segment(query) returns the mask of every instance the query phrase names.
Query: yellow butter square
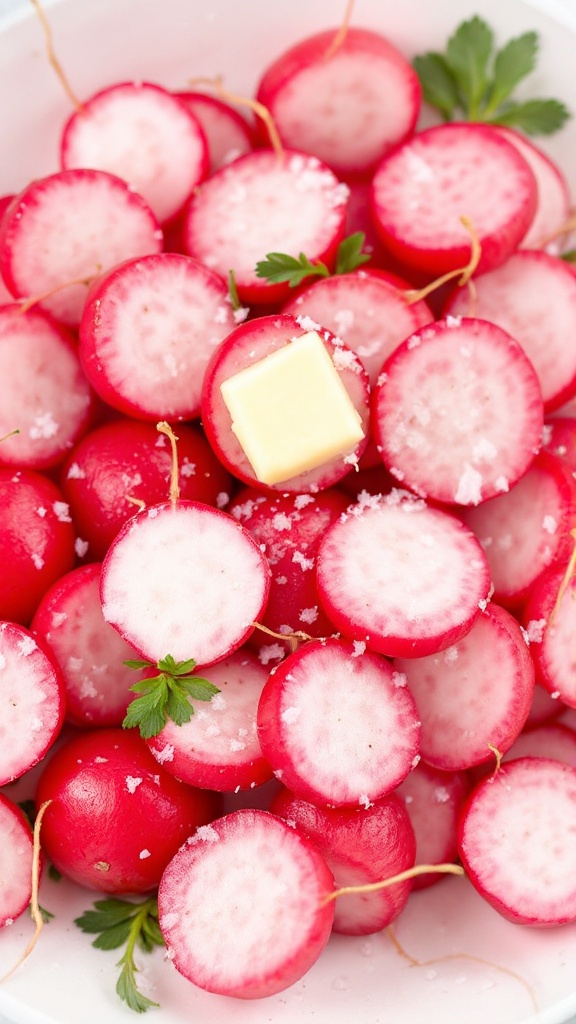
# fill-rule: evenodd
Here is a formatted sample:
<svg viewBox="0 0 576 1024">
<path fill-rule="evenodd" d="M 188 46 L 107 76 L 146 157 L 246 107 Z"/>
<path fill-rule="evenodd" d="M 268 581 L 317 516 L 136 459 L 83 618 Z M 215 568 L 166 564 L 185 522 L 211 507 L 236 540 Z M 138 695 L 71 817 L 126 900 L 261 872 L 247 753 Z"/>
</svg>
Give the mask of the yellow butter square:
<svg viewBox="0 0 576 1024">
<path fill-rule="evenodd" d="M 364 436 L 360 418 L 318 333 L 311 331 L 295 339 L 222 383 L 221 393 L 232 419 L 232 427 L 259 481 L 270 485 L 281 482 L 322 465 L 338 455 L 350 453 Z"/>
</svg>

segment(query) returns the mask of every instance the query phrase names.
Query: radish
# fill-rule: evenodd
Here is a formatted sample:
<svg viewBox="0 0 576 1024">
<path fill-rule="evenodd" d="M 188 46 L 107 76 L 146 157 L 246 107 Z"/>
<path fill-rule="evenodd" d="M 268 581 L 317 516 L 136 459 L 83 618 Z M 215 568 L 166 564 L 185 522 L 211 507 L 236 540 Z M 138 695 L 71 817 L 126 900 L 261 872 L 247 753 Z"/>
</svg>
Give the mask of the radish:
<svg viewBox="0 0 576 1024">
<path fill-rule="evenodd" d="M 521 241 L 534 217 L 537 201 L 537 190 L 534 175 L 523 157 L 491 125 L 454 123 L 427 129 L 399 147 L 381 162 L 373 177 L 374 216 L 385 249 L 402 262 L 435 276 L 467 266 L 470 255 L 470 238 L 461 222 L 462 217 L 469 218 L 482 249 L 477 272 L 487 271 L 505 262 Z"/>
<path fill-rule="evenodd" d="M 322 901 L 333 889 L 333 877 L 316 847 L 281 819 L 264 811 L 239 810 L 197 831 L 169 863 L 161 879 L 158 898 L 160 927 L 171 959 L 177 970 L 201 989 L 238 998 L 262 998 L 283 990 L 298 980 L 312 966 L 328 942 L 334 915 L 334 904 Z"/>
<path fill-rule="evenodd" d="M 21 776 L 42 759 L 57 737 L 63 722 L 65 706 L 65 692 L 64 683 L 58 664 L 47 644 L 20 625 L 8 622 L 0 622 L 0 786 Z"/>
<path fill-rule="evenodd" d="M 576 731 L 561 722 L 554 722 L 523 731 L 503 758 L 503 763 L 515 758 L 526 757 L 538 757 L 556 760 L 569 765 L 576 770 Z"/>
<path fill-rule="evenodd" d="M 470 794 L 461 819 L 459 834 L 459 852 L 468 877 L 480 894 L 503 916 L 516 923 L 553 926 L 576 920 L 576 884 L 573 871 L 576 855 L 576 769 L 552 760 L 528 757 L 509 762 L 483 782 Z"/>
<path fill-rule="evenodd" d="M 576 592 L 576 583 L 572 566 L 549 570 L 541 575 L 531 588 L 523 612 L 523 622 L 531 641 L 530 650 L 535 664 L 537 679 L 552 696 L 572 708 L 576 708 L 576 680 L 575 676 L 576 654 L 574 647 L 574 628 L 575 624 L 574 599 Z"/>
<path fill-rule="evenodd" d="M 446 503 L 474 505 L 509 489 L 528 468 L 540 446 L 543 421 L 542 397 L 536 374 L 517 342 L 502 330 L 484 320 L 450 317 L 414 331 L 386 360 L 373 395 L 373 433 L 384 463 L 395 478 L 422 496 Z"/>
<path fill-rule="evenodd" d="M 177 97 L 196 118 L 203 129 L 208 147 L 209 169 L 209 176 L 222 167 L 254 149 L 254 131 L 242 115 L 234 108 L 216 96 L 196 91 L 176 92 Z"/>
<path fill-rule="evenodd" d="M 563 460 L 573 472 L 576 472 L 576 419 L 568 415 L 555 415 L 545 423 L 543 434 L 543 449 Z"/>
<path fill-rule="evenodd" d="M 206 138 L 198 120 L 183 102 L 157 84 L 146 82 L 122 82 L 106 88 L 82 103 L 81 108 L 72 115 L 65 126 L 61 142 L 61 167 L 66 170 L 74 168 L 97 168 L 122 178 L 145 199 L 161 223 L 171 220 L 178 214 L 194 189 L 208 172 L 208 155 Z"/>
<path fill-rule="evenodd" d="M 213 794 L 185 786 L 168 774 L 154 759 L 142 739 L 134 733 L 116 729 L 98 729 L 81 734 L 67 741 L 54 755 L 42 773 L 37 788 L 36 801 L 38 806 L 50 800 L 42 825 L 42 847 L 58 871 L 80 884 L 107 893 L 141 893 L 155 890 L 166 865 L 183 842 L 200 826 L 206 825 L 217 812 L 218 804 Z"/>
<path fill-rule="evenodd" d="M 404 800 L 416 841 L 416 862 L 430 864 L 453 862 L 457 861 L 457 827 L 463 800 L 470 787 L 469 780 L 465 772 L 440 771 L 421 760 L 416 767 L 397 788 L 396 794 Z M 414 890 L 426 888 L 442 880 L 442 874 L 428 873 L 414 877 L 412 884 Z"/>
<path fill-rule="evenodd" d="M 170 253 L 160 253 L 125 262 L 98 280 L 89 292 L 80 324 L 80 355 L 86 375 L 101 398 L 114 408 L 133 417 L 155 421 L 159 419 L 186 420 L 199 416 L 202 378 L 212 352 L 235 325 L 226 285 L 216 274 L 189 257 Z"/>
<path fill-rule="evenodd" d="M 365 649 L 365 645 L 334 639 L 309 641 L 274 668 L 262 692 L 258 710 L 258 732 L 262 750 L 280 780 L 299 797 L 317 804 L 347 807 L 366 807 L 391 792 L 406 776 L 418 759 L 420 725 L 414 701 L 401 676 L 382 657 Z"/>
<path fill-rule="evenodd" d="M 344 33 L 325 31 L 301 40 L 283 53 L 265 69 L 257 88 L 257 98 L 269 110 L 282 141 L 287 146 L 314 154 L 340 175 L 368 173 L 383 156 L 413 133 L 420 108 L 420 87 L 417 76 L 403 54 L 380 33 L 348 26 Z M 267 137 L 264 127 L 260 135 Z"/>
<path fill-rule="evenodd" d="M 23 811 L 6 796 L 0 792 L 0 927 L 10 926 L 25 910 L 31 900 L 33 846 L 32 833 L 29 823 Z"/>
<path fill-rule="evenodd" d="M 538 727 L 542 725 L 550 723 L 561 715 L 565 706 L 556 698 L 552 697 L 548 691 L 543 688 L 536 678 L 536 683 L 530 712 L 526 724 L 526 728 Z"/>
<path fill-rule="evenodd" d="M 103 171 L 84 169 L 76 169 L 57 173 L 33 182 L 17 195 L 4 215 L 0 227 L 0 270 L 10 291 L 17 297 L 42 296 L 37 305 L 67 325 L 78 326 L 89 282 L 114 265 L 131 257 L 159 252 L 162 247 L 162 233 L 152 212 L 143 199 L 122 180 Z"/>
<path fill-rule="evenodd" d="M 362 494 L 344 517 L 327 531 L 318 554 L 317 575 L 320 598 L 328 615 L 345 636 L 391 657 L 418 657 L 432 654 L 452 645 L 469 631 L 488 598 L 491 586 L 489 567 L 480 545 L 470 530 L 449 514 L 426 506 L 424 502 L 407 493 L 396 490 L 385 496 Z"/>
</svg>

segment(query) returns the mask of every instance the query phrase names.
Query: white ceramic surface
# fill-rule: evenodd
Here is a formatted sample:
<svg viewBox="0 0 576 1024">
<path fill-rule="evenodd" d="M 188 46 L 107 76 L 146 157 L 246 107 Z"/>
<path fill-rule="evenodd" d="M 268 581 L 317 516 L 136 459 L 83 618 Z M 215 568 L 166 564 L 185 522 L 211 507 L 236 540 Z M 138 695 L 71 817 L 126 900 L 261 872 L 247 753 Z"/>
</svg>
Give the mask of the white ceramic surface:
<svg viewBox="0 0 576 1024">
<path fill-rule="evenodd" d="M 266 1000 L 246 1003 L 208 995 L 185 982 L 159 954 L 141 959 L 143 988 L 162 1005 L 150 1014 L 151 1024 L 485 1024 L 560 1024 L 576 1012 L 576 925 L 553 930 L 531 930 L 510 925 L 489 908 L 463 879 L 449 879 L 433 889 L 414 895 L 396 927 L 397 937 L 410 955 L 426 963 L 414 967 L 399 955 L 385 934 L 359 939 L 334 938 L 316 967 L 289 991 Z M 265 62 L 296 38 L 338 22 L 345 3 L 327 0 L 123 0 L 46 0 L 57 51 L 78 94 L 83 96 L 117 79 L 142 76 L 181 89 L 192 76 L 222 74 L 229 89 L 249 92 Z M 116 953 L 97 952 L 71 922 L 90 905 L 95 895 L 64 882 L 44 880 L 40 902 L 56 914 L 27 963 L 0 990 L 0 1014 L 16 1024 L 123 1024 L 134 1017 L 114 996 Z M 357 0 L 354 22 L 379 28 L 409 55 L 440 46 L 458 21 L 479 12 L 494 26 L 500 40 L 532 27 L 541 34 L 540 68 L 525 85 L 524 94 L 553 93 L 576 109 L 576 5 L 573 0 Z M 0 194 L 19 189 L 28 179 L 56 169 L 58 127 L 70 111 L 68 103 L 46 59 L 39 24 L 20 0 L 0 0 Z M 0 976 L 18 958 L 33 929 L 26 915 L 0 935 Z M 576 120 L 545 146 L 563 165 L 576 196 Z"/>
</svg>

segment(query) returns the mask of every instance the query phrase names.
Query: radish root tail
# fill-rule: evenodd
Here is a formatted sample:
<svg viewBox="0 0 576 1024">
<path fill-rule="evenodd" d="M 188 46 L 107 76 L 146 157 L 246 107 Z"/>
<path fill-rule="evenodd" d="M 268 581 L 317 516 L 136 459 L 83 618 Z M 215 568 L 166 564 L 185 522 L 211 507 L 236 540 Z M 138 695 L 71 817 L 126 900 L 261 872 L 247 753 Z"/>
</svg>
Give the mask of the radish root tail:
<svg viewBox="0 0 576 1024">
<path fill-rule="evenodd" d="M 461 876 L 465 874 L 464 869 L 459 865 L 451 863 L 442 863 L 438 864 L 424 864 L 415 866 L 386 879 L 371 883 L 353 886 L 347 886 L 336 889 L 324 898 L 324 903 L 330 902 L 341 896 L 367 893 L 379 891 L 395 884 L 406 881 L 418 876 L 430 873 L 451 874 Z"/>
<path fill-rule="evenodd" d="M 458 278 L 457 283 L 459 287 L 467 286 L 471 289 L 472 301 L 476 301 L 476 291 L 470 280 L 476 271 L 481 257 L 481 246 L 477 232 L 470 218 L 464 215 L 459 218 L 461 223 L 469 233 L 471 242 L 470 258 L 465 267 L 452 270 L 434 280 L 420 290 L 412 289 L 407 290 L 403 293 L 406 303 L 411 304 L 424 299 L 430 294 L 451 280 Z"/>
<path fill-rule="evenodd" d="M 85 114 L 85 108 L 80 101 L 73 90 L 61 64 L 56 55 L 53 44 L 52 30 L 49 22 L 39 0 L 29 0 L 33 7 L 40 22 L 44 34 L 46 51 L 48 60 L 60 82 L 64 91 L 78 114 Z"/>
</svg>

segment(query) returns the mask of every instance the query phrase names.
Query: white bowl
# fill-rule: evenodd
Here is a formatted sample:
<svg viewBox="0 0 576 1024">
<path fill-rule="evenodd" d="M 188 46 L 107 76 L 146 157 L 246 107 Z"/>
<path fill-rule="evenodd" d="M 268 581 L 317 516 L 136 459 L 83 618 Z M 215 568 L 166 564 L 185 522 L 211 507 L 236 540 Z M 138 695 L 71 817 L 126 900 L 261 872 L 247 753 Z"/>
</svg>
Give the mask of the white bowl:
<svg viewBox="0 0 576 1024">
<path fill-rule="evenodd" d="M 315 968 L 290 990 L 268 999 L 247 1003 L 207 994 L 189 984 L 159 954 L 141 958 L 143 986 L 162 1005 L 149 1016 L 157 1024 L 431 1024 L 559 1024 L 576 1012 L 576 925 L 548 931 L 512 926 L 481 900 L 465 880 L 454 878 L 413 896 L 394 929 L 404 948 L 424 965 L 414 966 L 400 956 L 385 933 L 357 940 L 335 936 Z M 345 4 L 327 0 L 177 0 L 57 0 L 46 4 L 57 52 L 77 93 L 82 97 L 115 80 L 141 77 L 183 89 L 192 76 L 223 74 L 226 86 L 237 93 L 249 93 L 265 63 L 298 37 L 337 24 Z M 55 915 L 28 961 L 0 989 L 0 1011 L 17 1024 L 124 1024 L 131 1014 L 114 994 L 117 952 L 97 952 L 71 922 L 92 903 L 95 894 L 64 882 L 44 880 L 40 899 Z M 576 7 L 568 0 L 357 0 L 354 23 L 380 29 L 408 55 L 442 46 L 457 22 L 478 12 L 495 28 L 499 41 L 533 28 L 541 37 L 540 65 L 523 88 L 525 95 L 555 95 L 576 107 L 573 70 L 576 62 Z M 0 0 L 0 195 L 20 189 L 30 179 L 57 170 L 57 132 L 71 108 L 47 60 L 39 23 L 24 1 Z M 576 124 L 575 120 L 544 146 L 561 164 L 576 196 Z M 33 929 L 26 914 L 0 936 L 0 976 L 19 957 Z"/>
</svg>

